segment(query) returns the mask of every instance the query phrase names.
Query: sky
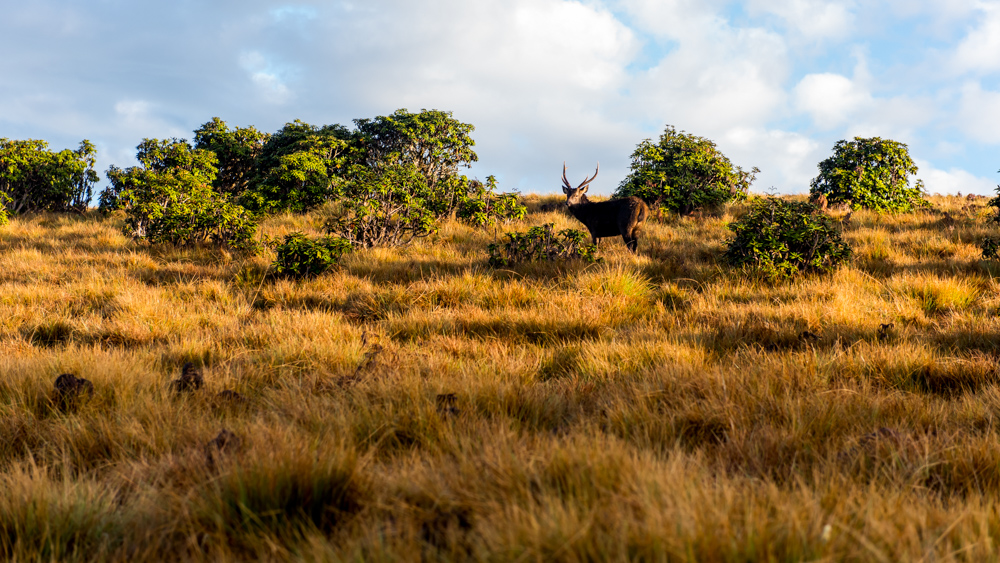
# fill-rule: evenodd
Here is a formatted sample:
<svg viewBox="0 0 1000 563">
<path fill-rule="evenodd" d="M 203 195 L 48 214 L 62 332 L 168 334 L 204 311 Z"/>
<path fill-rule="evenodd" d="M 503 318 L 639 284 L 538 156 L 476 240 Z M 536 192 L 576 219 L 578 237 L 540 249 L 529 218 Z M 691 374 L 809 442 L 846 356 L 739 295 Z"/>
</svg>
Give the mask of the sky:
<svg viewBox="0 0 1000 563">
<path fill-rule="evenodd" d="M 837 140 L 876 136 L 906 143 L 929 192 L 990 194 L 1000 179 L 1000 0 L 374 0 L 352 1 L 178 0 L 163 2 L 127 0 L 0 0 L 0 138 L 47 140 L 53 149 L 74 148 L 86 137 L 99 147 L 98 170 L 135 164 L 135 147 L 143 138 L 192 137 L 192 131 L 216 115 L 230 124 L 273 132 L 296 118 L 320 126 L 388 114 L 400 108 L 447 110 L 459 121 L 473 124 L 478 162 L 466 173 L 479 178 L 495 174 L 502 190 L 541 194 L 559 192 L 563 161 L 568 164 L 570 181 L 583 180 L 601 162 L 591 193 L 611 194 L 628 172 L 631 151 L 645 138 L 657 138 L 667 125 L 710 139 L 739 167 L 762 169 L 752 189 L 759 193 L 803 193 Z"/>
</svg>

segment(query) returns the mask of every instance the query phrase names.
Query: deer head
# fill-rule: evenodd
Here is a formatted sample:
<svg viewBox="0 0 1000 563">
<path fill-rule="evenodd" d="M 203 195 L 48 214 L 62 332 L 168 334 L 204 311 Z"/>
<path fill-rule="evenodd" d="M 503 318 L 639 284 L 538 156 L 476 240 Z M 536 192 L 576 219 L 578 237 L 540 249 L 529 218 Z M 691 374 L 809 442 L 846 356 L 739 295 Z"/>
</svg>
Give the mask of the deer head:
<svg viewBox="0 0 1000 563">
<path fill-rule="evenodd" d="M 575 205 L 587 201 L 585 194 L 589 188 L 589 184 L 595 179 L 599 171 L 599 162 L 594 175 L 590 178 L 586 179 L 574 189 L 566 177 L 566 164 L 564 161 L 564 168 L 562 177 L 563 183 L 562 191 L 567 195 L 567 205 Z"/>
</svg>

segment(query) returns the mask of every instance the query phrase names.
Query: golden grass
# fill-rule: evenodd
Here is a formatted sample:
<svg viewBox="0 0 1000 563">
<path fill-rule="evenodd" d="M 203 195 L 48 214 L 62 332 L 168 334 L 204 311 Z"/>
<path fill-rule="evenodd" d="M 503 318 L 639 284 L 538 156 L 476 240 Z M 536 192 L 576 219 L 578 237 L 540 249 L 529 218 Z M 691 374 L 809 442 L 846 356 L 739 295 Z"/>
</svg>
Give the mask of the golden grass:
<svg viewBox="0 0 1000 563">
<path fill-rule="evenodd" d="M 438 233 L 403 249 L 378 249 L 346 255 L 338 270 L 300 282 L 265 278 L 269 256 L 246 259 L 215 249 L 146 248 L 120 237 L 115 221 L 91 215 L 18 217 L 0 231 L 0 490 L 0 556 L 18 560 L 634 560 L 994 560 L 1000 525 L 1000 375 L 1000 286 L 996 265 L 980 262 L 978 244 L 989 231 L 983 200 L 939 196 L 932 211 L 894 217 L 854 212 L 844 228 L 856 259 L 834 274 L 773 285 L 747 279 L 717 262 L 738 207 L 701 219 L 668 217 L 648 223 L 636 257 L 613 238 L 602 241 L 603 264 L 538 264 L 497 272 L 487 267 L 486 245 L 496 236 L 449 221 Z M 97 392 L 66 409 L 50 401 L 53 380 L 67 371 L 91 380 Z M 582 228 L 549 197 L 528 196 L 528 223 Z M 167 387 L 187 361 L 203 367 L 206 387 L 177 397 Z M 264 224 L 267 235 L 317 229 L 319 217 L 280 216 Z M 209 444 L 225 427 L 241 439 L 222 451 Z M 227 388 L 247 399 L 229 403 L 214 396 Z"/>
</svg>

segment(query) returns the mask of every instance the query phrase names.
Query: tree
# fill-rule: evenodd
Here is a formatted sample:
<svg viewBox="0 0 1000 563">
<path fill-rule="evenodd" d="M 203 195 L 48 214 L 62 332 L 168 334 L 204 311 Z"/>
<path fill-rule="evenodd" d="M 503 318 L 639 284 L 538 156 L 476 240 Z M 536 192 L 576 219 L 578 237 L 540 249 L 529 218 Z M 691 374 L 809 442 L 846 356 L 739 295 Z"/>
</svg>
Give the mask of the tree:
<svg viewBox="0 0 1000 563">
<path fill-rule="evenodd" d="M 398 246 L 407 244 L 416 238 L 427 236 L 436 230 L 435 217 L 420 194 L 427 193 L 426 179 L 413 164 L 396 164 L 374 168 L 358 165 L 352 173 L 350 182 L 346 185 L 340 211 L 329 223 L 328 230 L 337 234 L 357 247 Z"/>
<path fill-rule="evenodd" d="M 110 184 L 100 196 L 101 209 L 105 211 L 120 210 L 126 215 L 123 230 L 127 235 L 156 244 L 188 245 L 200 242 L 223 244 L 238 250 L 248 251 L 255 250 L 256 218 L 244 208 L 233 202 L 228 194 L 218 193 L 211 186 L 217 175 L 216 158 L 213 152 L 201 149 L 194 149 L 183 139 L 146 139 L 136 148 L 140 166 L 123 169 L 113 166 L 106 172 Z"/>
<path fill-rule="evenodd" d="M 250 189 L 257 169 L 257 163 L 262 154 L 270 135 L 259 131 L 253 127 L 230 129 L 226 123 L 216 116 L 194 131 L 195 149 L 201 149 L 213 152 L 218 160 L 218 173 L 213 184 L 214 190 L 237 197 Z"/>
<path fill-rule="evenodd" d="M 296 120 L 269 137 L 258 158 L 255 176 L 250 186 L 239 199 L 243 204 L 258 213 L 272 213 L 285 210 L 303 212 L 316 207 L 339 194 L 339 189 L 344 180 L 343 175 L 350 162 L 356 159 L 356 134 L 341 125 L 331 125 L 318 127 Z"/>
<path fill-rule="evenodd" d="M 96 148 L 89 140 L 82 141 L 77 150 L 50 151 L 45 140 L 11 140 L 0 137 L 0 194 L 7 211 L 15 214 L 24 212 L 47 211 L 61 212 L 70 211 L 83 212 L 89 204 L 98 176 L 93 168 L 96 160 Z"/>
<path fill-rule="evenodd" d="M 360 146 L 364 152 L 364 165 L 372 169 L 384 167 L 412 166 L 425 180 L 427 193 L 422 195 L 428 208 L 439 218 L 453 212 L 465 194 L 461 191 L 463 187 L 468 187 L 468 182 L 463 183 L 458 175 L 458 168 L 479 160 L 472 147 L 476 144 L 470 136 L 475 126 L 454 119 L 451 112 L 435 110 L 423 110 L 419 113 L 412 113 L 403 108 L 388 116 L 379 116 L 372 119 L 358 119 L 353 120 L 358 130 Z"/>
<path fill-rule="evenodd" d="M 662 209 L 686 215 L 700 208 L 715 206 L 731 201 L 745 199 L 751 184 L 759 170 L 755 167 L 749 172 L 733 165 L 711 140 L 680 131 L 668 125 L 656 144 L 649 138 L 641 142 L 631 156 L 630 174 L 621 183 L 615 193 L 615 197 L 637 196 L 651 204 L 658 204 Z"/>
<path fill-rule="evenodd" d="M 867 208 L 880 212 L 901 212 L 912 211 L 915 207 L 929 205 L 923 198 L 923 183 L 919 180 L 911 187 L 908 178 L 919 170 L 911 158 L 906 144 L 877 137 L 867 138 L 855 137 L 853 141 L 841 140 L 834 145 L 832 156 L 819 163 L 819 175 L 810 182 L 810 195 L 824 194 L 829 203 L 849 203 L 853 209 Z"/>
<path fill-rule="evenodd" d="M 738 221 L 731 223 L 727 226 L 736 235 L 728 243 L 723 260 L 733 266 L 749 268 L 771 279 L 787 278 L 802 272 L 829 272 L 850 258 L 851 250 L 827 215 L 821 213 L 818 207 L 811 203 L 787 201 L 773 197 L 762 197 L 750 203 L 748 213 Z"/>
</svg>

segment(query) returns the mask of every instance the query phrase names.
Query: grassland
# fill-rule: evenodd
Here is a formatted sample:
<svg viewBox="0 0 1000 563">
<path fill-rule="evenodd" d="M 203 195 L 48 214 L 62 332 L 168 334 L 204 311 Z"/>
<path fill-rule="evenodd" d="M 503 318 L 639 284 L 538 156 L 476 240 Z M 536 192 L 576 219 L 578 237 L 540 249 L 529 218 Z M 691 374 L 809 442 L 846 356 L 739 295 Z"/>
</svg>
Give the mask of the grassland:
<svg viewBox="0 0 1000 563">
<path fill-rule="evenodd" d="M 717 263 L 737 207 L 705 218 L 666 218 L 648 223 L 635 257 L 616 239 L 602 242 L 603 264 L 534 265 L 501 272 L 486 267 L 486 246 L 495 235 L 452 222 L 408 248 L 350 253 L 335 272 L 302 282 L 266 278 L 269 256 L 246 259 L 213 248 L 148 248 L 121 237 L 114 218 L 45 215 L 17 218 L 0 233 L 0 557 L 19 560 L 630 560 L 746 561 L 846 560 L 995 560 L 1000 536 L 1000 374 L 1000 283 L 997 266 L 981 262 L 978 242 L 991 231 L 984 199 L 937 197 L 932 211 L 889 217 L 855 211 L 843 228 L 855 259 L 834 274 L 769 286 Z M 50 401 L 54 379 L 67 371 L 94 382 L 96 393 L 73 408 L 60 409 Z M 178 397 L 167 389 L 187 361 L 203 367 L 206 388 Z M 527 224 L 581 228 L 568 214 L 537 211 L 548 198 L 530 197 Z M 268 220 L 263 229 L 272 236 L 316 228 L 316 217 L 286 216 Z M 225 427 L 241 441 L 221 453 L 208 444 Z M 227 388 L 240 392 L 247 402 L 223 402 L 214 395 Z"/>
</svg>

